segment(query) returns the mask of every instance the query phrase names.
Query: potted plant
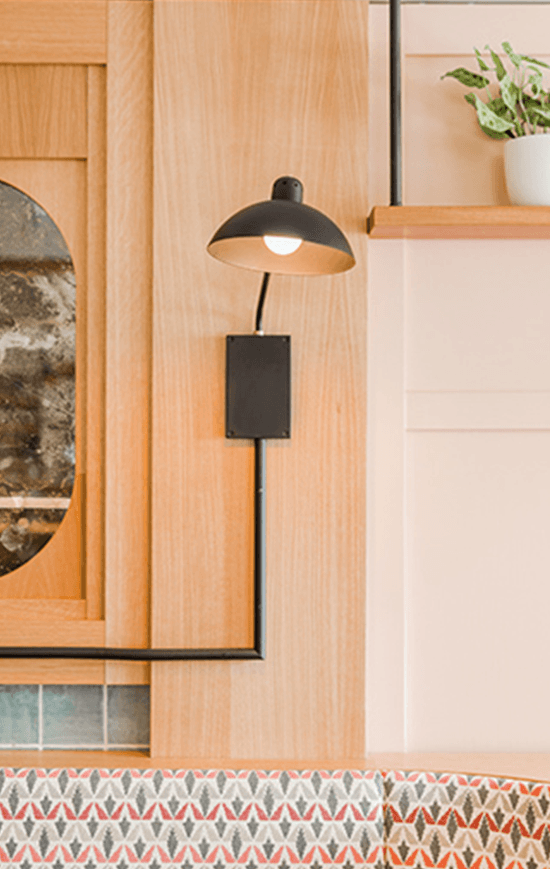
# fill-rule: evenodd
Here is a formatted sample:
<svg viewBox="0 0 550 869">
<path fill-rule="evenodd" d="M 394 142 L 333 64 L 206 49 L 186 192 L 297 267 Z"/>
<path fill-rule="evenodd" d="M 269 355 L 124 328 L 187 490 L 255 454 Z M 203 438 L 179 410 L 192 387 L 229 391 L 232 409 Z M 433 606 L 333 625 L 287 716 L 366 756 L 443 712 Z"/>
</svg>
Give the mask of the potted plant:
<svg viewBox="0 0 550 869">
<path fill-rule="evenodd" d="M 541 68 L 550 68 L 549 64 L 529 56 L 515 54 L 509 42 L 503 42 L 502 47 L 508 59 L 510 72 L 506 67 L 501 57 L 488 46 L 484 47 L 489 51 L 493 66 L 489 65 L 478 50 L 474 48 L 480 72 L 473 72 L 461 67 L 447 73 L 440 78 L 451 77 L 457 79 L 463 85 L 483 92 L 487 99 L 483 101 L 475 90 L 465 94 L 465 99 L 475 108 L 479 124 L 484 133 L 492 138 L 505 140 L 505 175 L 509 198 L 513 205 L 550 205 L 550 91 L 543 88 Z M 493 73 L 496 77 L 497 90 L 490 90 L 491 81 L 484 73 Z"/>
</svg>

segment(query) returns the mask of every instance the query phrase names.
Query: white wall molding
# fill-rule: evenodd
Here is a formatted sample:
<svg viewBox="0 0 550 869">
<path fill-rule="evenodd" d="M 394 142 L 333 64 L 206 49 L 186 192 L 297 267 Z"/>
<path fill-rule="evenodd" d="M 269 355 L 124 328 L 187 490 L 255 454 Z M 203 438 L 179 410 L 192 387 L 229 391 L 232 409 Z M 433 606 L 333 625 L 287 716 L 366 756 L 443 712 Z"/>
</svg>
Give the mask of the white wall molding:
<svg viewBox="0 0 550 869">
<path fill-rule="evenodd" d="M 368 277 L 368 363 L 367 410 L 368 427 L 367 446 L 367 609 L 366 689 L 367 703 L 366 728 L 366 753 L 406 749 L 405 716 L 405 627 L 404 558 L 405 519 L 404 514 L 405 445 L 404 366 L 404 279 L 406 243 L 398 241 L 383 241 L 369 248 Z"/>
</svg>

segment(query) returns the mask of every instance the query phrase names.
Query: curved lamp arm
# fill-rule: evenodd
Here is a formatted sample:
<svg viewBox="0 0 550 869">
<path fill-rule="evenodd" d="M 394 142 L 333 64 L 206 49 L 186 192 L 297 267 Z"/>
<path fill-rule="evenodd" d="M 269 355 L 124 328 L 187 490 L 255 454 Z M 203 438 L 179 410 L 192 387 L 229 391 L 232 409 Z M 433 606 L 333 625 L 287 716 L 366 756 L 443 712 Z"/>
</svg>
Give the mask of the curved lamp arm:
<svg viewBox="0 0 550 869">
<path fill-rule="evenodd" d="M 264 275 L 261 288 L 256 311 L 255 320 L 255 334 L 259 335 L 263 335 L 263 310 L 269 281 L 270 277 L 270 273 L 266 272 Z"/>
</svg>

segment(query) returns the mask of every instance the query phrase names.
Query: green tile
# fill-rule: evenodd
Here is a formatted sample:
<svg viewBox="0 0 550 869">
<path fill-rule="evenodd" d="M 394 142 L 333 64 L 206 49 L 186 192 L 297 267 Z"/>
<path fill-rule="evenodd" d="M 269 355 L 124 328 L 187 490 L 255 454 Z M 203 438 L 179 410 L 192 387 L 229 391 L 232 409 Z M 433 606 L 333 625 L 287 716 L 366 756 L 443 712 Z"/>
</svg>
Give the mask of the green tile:
<svg viewBox="0 0 550 869">
<path fill-rule="evenodd" d="M 149 746 L 149 686 L 108 686 L 107 692 L 108 700 L 107 710 L 108 728 L 108 745 L 130 746 L 143 745 Z"/>
<path fill-rule="evenodd" d="M 12 747 L 34 745 L 38 745 L 38 707 L 39 687 L 35 685 L 9 685 L 0 687 L 0 744 Z"/>
<path fill-rule="evenodd" d="M 86 746 L 103 748 L 103 686 L 56 686 L 43 686 L 43 746 Z"/>
</svg>

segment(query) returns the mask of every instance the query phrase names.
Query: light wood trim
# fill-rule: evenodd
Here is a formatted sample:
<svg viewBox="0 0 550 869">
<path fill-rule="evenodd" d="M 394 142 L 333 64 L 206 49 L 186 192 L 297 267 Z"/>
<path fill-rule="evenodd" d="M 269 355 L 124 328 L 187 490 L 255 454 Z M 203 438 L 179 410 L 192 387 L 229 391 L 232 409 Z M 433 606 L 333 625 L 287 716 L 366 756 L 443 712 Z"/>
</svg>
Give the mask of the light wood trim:
<svg viewBox="0 0 550 869">
<path fill-rule="evenodd" d="M 147 646 L 149 639 L 149 421 L 151 341 L 152 211 L 152 4 L 143 0 L 118 0 L 108 7 L 109 46 L 107 96 L 108 209 L 107 214 L 107 325 L 106 346 L 108 378 L 106 388 L 105 502 L 106 637 L 108 646 Z M 118 681 L 121 673 L 135 673 L 137 668 L 146 673 L 147 665 L 108 663 L 107 681 Z"/>
<path fill-rule="evenodd" d="M 82 620 L 86 618 L 86 602 L 82 600 L 71 600 L 63 599 L 59 600 L 31 599 L 17 600 L 0 600 L 0 621 L 12 620 L 32 620 L 43 619 L 55 621 L 64 620 Z"/>
<path fill-rule="evenodd" d="M 360 0 L 213 3 L 197 2 L 155 4 L 155 252 L 153 430 L 153 638 L 155 645 L 179 646 L 246 643 L 250 631 L 252 559 L 252 446 L 246 442 L 228 443 L 224 437 L 224 334 L 250 331 L 261 275 L 226 266 L 209 258 L 204 248 L 218 225 L 241 206 L 269 197 L 273 179 L 290 172 L 304 180 L 306 202 L 327 212 L 349 236 L 359 264 L 352 272 L 332 278 L 275 278 L 267 301 L 266 326 L 270 332 L 293 334 L 293 439 L 269 444 L 267 460 L 268 536 L 267 661 L 154 664 L 152 699 L 152 756 L 216 754 L 228 758 L 338 757 L 360 751 L 364 741 L 365 454 L 366 450 L 365 373 L 366 320 L 364 206 L 366 199 L 366 138 L 368 118 L 365 83 L 368 5 Z"/>
<path fill-rule="evenodd" d="M 8 646 L 101 646 L 105 644 L 105 625 L 103 621 L 93 622 L 89 620 L 46 621 L 39 619 L 27 619 L 23 622 L 15 620 L 0 621 L 0 644 Z"/>
<path fill-rule="evenodd" d="M 86 440 L 83 445 L 87 476 L 86 499 L 86 517 L 85 594 L 87 605 L 87 617 L 94 620 L 103 617 L 104 541 L 103 525 L 104 507 L 105 381 L 106 350 L 105 345 L 106 225 L 106 71 L 104 67 L 90 66 L 88 70 L 87 211 L 87 284 L 85 304 L 86 316 L 85 387 L 82 393 L 86 403 L 86 418 L 82 433 Z"/>
<path fill-rule="evenodd" d="M 10 121 L 0 125 L 0 158 L 85 158 L 87 153 L 86 130 L 86 67 L 80 66 L 31 65 L 0 64 L 0 101 L 4 115 Z"/>
<path fill-rule="evenodd" d="M 550 238 L 550 207 L 503 206 L 377 206 L 372 209 L 367 222 L 367 231 L 371 238 L 506 238 L 541 239 Z"/>
<path fill-rule="evenodd" d="M 0 39 L 0 63 L 61 64 L 81 64 L 104 63 L 106 59 L 106 15 L 107 5 L 105 0 L 82 0 L 78 3 L 68 0 L 44 3 L 39 0 L 27 0 L 23 3 L 18 0 L 1 0 L 0 7 L 1 34 Z"/>
<path fill-rule="evenodd" d="M 50 659 L 27 660 L 23 659 L 0 659 L 0 684 L 71 684 L 80 685 L 103 684 L 105 668 L 103 662 L 97 661 Z"/>
<path fill-rule="evenodd" d="M 244 770 L 252 769 L 263 770 L 398 770 L 448 772 L 516 779 L 537 782 L 550 782 L 550 753 L 521 753 L 517 754 L 491 753 L 411 753 L 373 754 L 351 757 L 273 760 L 269 758 L 251 760 L 246 758 L 172 756 L 152 758 L 141 752 L 59 751 L 0 751 L 0 766 L 23 768 L 89 768 L 118 769 L 122 768 L 179 770 L 185 769 L 215 770 L 219 769 Z"/>
</svg>

